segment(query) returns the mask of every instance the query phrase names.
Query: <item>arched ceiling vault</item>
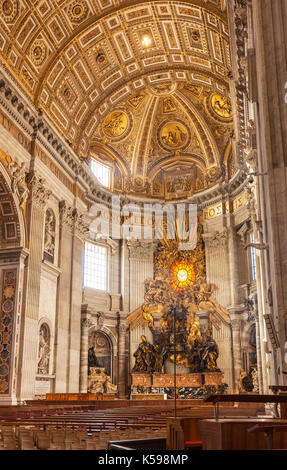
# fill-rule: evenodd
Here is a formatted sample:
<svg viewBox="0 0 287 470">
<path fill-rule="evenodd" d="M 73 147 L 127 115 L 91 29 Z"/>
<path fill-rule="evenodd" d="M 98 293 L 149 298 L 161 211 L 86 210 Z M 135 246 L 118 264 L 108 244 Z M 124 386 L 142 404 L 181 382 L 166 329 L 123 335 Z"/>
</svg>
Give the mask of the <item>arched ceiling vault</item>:
<svg viewBox="0 0 287 470">
<path fill-rule="evenodd" d="M 57 129 L 72 145 L 79 156 L 96 156 L 114 167 L 114 190 L 150 193 L 159 196 L 164 194 L 170 172 L 188 171 L 188 163 L 194 174 L 192 186 L 202 188 L 226 176 L 228 161 L 223 171 L 222 165 L 232 127 L 232 114 L 229 99 L 229 86 L 228 73 L 231 67 L 230 60 L 228 27 L 226 17 L 226 0 L 159 1 L 89 0 L 5 0 L 0 3 L 0 57 L 37 106 L 41 108 Z M 152 174 L 156 181 L 148 180 Z"/>
</svg>

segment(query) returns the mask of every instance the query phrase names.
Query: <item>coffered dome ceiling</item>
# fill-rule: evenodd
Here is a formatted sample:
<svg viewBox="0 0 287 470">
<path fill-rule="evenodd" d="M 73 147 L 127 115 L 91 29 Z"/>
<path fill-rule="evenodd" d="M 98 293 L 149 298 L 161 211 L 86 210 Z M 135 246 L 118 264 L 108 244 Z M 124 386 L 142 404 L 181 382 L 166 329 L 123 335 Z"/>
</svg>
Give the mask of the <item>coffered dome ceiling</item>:
<svg viewBox="0 0 287 470">
<path fill-rule="evenodd" d="M 5 0 L 0 2 L 0 43 L 1 59 L 23 87 L 37 107 L 41 108 L 60 133 L 69 140 L 80 157 L 95 157 L 113 166 L 113 190 L 171 198 L 186 196 L 229 178 L 233 171 L 229 144 L 233 126 L 231 105 L 229 99 L 229 83 L 227 75 L 231 68 L 225 0 L 162 1 L 84 0 L 67 1 L 63 0 Z"/>
</svg>

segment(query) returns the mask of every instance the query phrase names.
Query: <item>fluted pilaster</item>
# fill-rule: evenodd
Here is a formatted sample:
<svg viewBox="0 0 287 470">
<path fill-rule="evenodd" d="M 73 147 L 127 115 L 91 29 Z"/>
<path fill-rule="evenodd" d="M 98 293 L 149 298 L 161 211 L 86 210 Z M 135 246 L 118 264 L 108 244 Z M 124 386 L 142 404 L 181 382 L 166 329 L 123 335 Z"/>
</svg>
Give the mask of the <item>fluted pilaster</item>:
<svg viewBox="0 0 287 470">
<path fill-rule="evenodd" d="M 128 374 L 127 348 L 127 335 L 128 331 L 125 322 L 120 322 L 118 325 L 118 378 L 117 382 L 118 386 L 119 396 L 122 397 L 126 396 L 127 392 Z"/>
<path fill-rule="evenodd" d="M 30 252 L 27 265 L 26 277 L 27 276 L 24 316 L 22 326 L 22 357 L 21 376 L 20 380 L 21 384 L 21 399 L 29 399 L 34 398 L 35 377 L 37 368 L 37 356 L 39 336 L 38 326 L 39 312 L 40 287 L 41 269 L 43 242 L 44 210 L 51 193 L 46 187 L 44 179 L 34 174 L 29 176 L 28 181 L 29 196 L 27 209 L 28 217 L 29 249 Z"/>
<path fill-rule="evenodd" d="M 129 251 L 130 279 L 130 311 L 134 310 L 144 303 L 144 283 L 146 279 L 153 279 L 153 257 L 154 243 L 152 242 L 135 240 L 129 240 L 127 244 Z"/>
<path fill-rule="evenodd" d="M 230 309 L 229 308 L 231 320 L 232 334 L 233 356 L 234 381 L 234 391 L 238 391 L 239 385 L 239 381 L 242 368 L 241 340 L 241 323 L 240 312 L 234 308 Z"/>
<path fill-rule="evenodd" d="M 80 393 L 87 393 L 88 387 L 88 346 L 89 328 L 91 323 L 88 317 L 83 317 L 81 320 L 81 344 L 80 367 Z"/>
</svg>

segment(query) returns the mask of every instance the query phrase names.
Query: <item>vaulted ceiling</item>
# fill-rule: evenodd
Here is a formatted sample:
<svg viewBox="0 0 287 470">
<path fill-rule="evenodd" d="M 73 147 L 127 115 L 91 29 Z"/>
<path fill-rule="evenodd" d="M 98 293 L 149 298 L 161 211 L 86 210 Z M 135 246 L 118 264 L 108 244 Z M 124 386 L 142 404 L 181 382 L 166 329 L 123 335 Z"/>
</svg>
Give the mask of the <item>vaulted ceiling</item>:
<svg viewBox="0 0 287 470">
<path fill-rule="evenodd" d="M 1 59 L 29 95 L 36 107 L 41 108 L 60 133 L 71 142 L 75 151 L 81 156 L 97 156 L 114 165 L 114 189 L 149 193 L 168 196 L 166 178 L 193 169 L 193 188 L 198 177 L 197 187 L 202 189 L 228 173 L 226 154 L 232 126 L 232 114 L 229 97 L 230 52 L 225 0 L 162 1 L 84 0 L 39 0 L 3 0 L 0 5 L 0 49 Z"/>
</svg>

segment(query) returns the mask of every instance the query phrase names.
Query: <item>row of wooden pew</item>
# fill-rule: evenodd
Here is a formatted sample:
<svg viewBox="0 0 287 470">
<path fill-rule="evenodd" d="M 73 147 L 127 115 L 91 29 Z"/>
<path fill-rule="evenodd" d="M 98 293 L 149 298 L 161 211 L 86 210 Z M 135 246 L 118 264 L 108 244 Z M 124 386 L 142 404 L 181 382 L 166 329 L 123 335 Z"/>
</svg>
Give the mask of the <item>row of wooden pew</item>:
<svg viewBox="0 0 287 470">
<path fill-rule="evenodd" d="M 99 403 L 91 402 L 80 403 L 62 402 L 58 404 L 41 401 L 32 401 L 23 406 L 0 407 L 0 450 L 99 450 L 111 448 L 111 443 L 117 443 L 142 440 L 142 448 L 149 449 L 149 438 L 157 439 L 162 447 L 162 439 L 166 439 L 166 450 L 180 450 L 188 448 L 219 449 L 248 449 L 287 448 L 286 431 L 277 427 L 287 424 L 287 420 L 275 419 L 266 408 L 266 404 L 272 400 L 279 403 L 287 399 L 275 395 L 258 398 L 250 396 L 223 396 L 214 397 L 205 402 L 198 400 L 180 400 L 177 407 L 177 416 L 174 417 L 173 401 L 163 403 L 146 401 L 132 405 L 128 402 L 120 401 L 106 402 Z"/>
<path fill-rule="evenodd" d="M 18 407 L 0 408 L 0 449 L 5 450 L 81 450 L 98 450 L 107 449 L 109 441 L 125 441 L 133 439 L 147 439 L 151 437 L 166 438 L 166 417 L 171 415 L 171 411 L 163 408 L 156 409 L 152 407 L 121 408 L 98 410 L 93 406 L 85 405 L 77 406 L 46 407 L 42 404 L 41 406 Z"/>
<path fill-rule="evenodd" d="M 203 450 L 251 450 L 276 449 L 287 449 L 287 418 L 286 413 L 287 395 L 284 393 L 275 395 L 215 395 L 206 399 L 205 404 L 212 403 L 214 407 L 214 417 L 209 416 L 203 412 L 200 417 L 193 413 L 176 418 L 172 417 L 167 419 L 167 449 L 184 449 L 200 442 Z M 225 405 L 237 404 L 239 413 L 229 412 Z"/>
<path fill-rule="evenodd" d="M 108 443 L 111 441 L 138 439 L 146 439 L 150 437 L 150 428 L 134 429 L 128 429 L 108 430 L 90 433 L 87 429 L 83 428 L 71 429 L 61 429 L 51 426 L 47 426 L 45 430 L 35 425 L 31 426 L 20 425 L 16 426 L 0 426 L 0 450 L 104 450 L 108 448 Z M 160 438 L 165 438 L 165 429 L 153 429 L 154 436 Z"/>
</svg>

